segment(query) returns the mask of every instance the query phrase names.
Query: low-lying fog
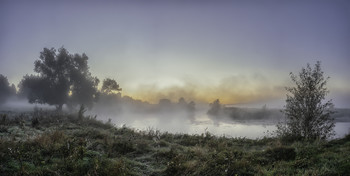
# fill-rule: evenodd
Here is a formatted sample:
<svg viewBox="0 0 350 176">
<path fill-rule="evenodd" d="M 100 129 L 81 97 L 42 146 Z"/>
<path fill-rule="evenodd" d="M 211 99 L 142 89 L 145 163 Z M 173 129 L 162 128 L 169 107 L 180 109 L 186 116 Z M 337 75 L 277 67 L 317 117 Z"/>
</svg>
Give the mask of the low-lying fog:
<svg viewBox="0 0 350 176">
<path fill-rule="evenodd" d="M 272 136 L 278 122 L 283 120 L 283 116 L 279 109 L 270 109 L 265 106 L 261 108 L 250 108 L 222 107 L 221 112 L 215 115 L 209 115 L 210 107 L 208 104 L 204 104 L 196 105 L 192 102 L 188 103 L 184 101 L 173 103 L 166 99 L 160 100 L 160 104 L 151 104 L 131 99 L 126 100 L 123 98 L 123 104 L 111 104 L 105 103 L 101 104 L 97 104 L 85 114 L 93 116 L 97 115 L 98 119 L 106 122 L 110 119 L 112 123 L 119 127 L 125 126 L 131 128 L 144 131 L 151 130 L 158 130 L 162 132 L 196 134 L 202 134 L 208 132 L 212 134 L 220 136 L 233 137 L 260 138 L 266 136 Z M 336 138 L 342 137 L 350 132 L 350 109 L 337 109 L 338 113 L 333 116 L 336 118 L 335 128 Z M 35 107 L 45 109 L 54 109 L 54 107 L 45 105 L 37 105 L 29 104 L 24 101 L 13 100 L 8 102 L 2 106 L 1 111 L 32 111 Z"/>
<path fill-rule="evenodd" d="M 150 104 L 123 97 L 120 100 L 121 104 L 116 104 L 112 106 L 108 103 L 104 104 L 99 104 L 88 112 L 92 115 L 97 115 L 99 119 L 107 122 L 109 118 L 117 127 L 125 126 L 140 130 L 160 130 L 161 132 L 199 134 L 209 132 L 214 135 L 232 137 L 260 138 L 266 136 L 271 136 L 276 129 L 276 124 L 280 121 L 284 120 L 283 115 L 279 109 L 270 109 L 265 105 L 260 108 L 241 108 L 225 106 L 220 104 L 215 105 L 215 101 L 211 104 L 196 104 L 193 102 L 186 102 L 183 98 L 176 102 L 172 102 L 166 99 L 160 100 L 158 104 Z M 335 115 L 336 121 L 335 131 L 336 133 L 336 138 L 341 137 L 350 132 L 350 110 L 346 109 L 341 110 Z"/>
<path fill-rule="evenodd" d="M 235 121 L 229 118 L 219 119 L 215 119 L 209 116 L 205 110 L 196 110 L 193 117 L 189 118 L 184 112 L 175 113 L 145 114 L 125 113 L 113 116 L 112 114 L 98 114 L 99 118 L 105 121 L 110 118 L 115 125 L 119 127 L 125 126 L 140 130 L 159 130 L 162 132 L 178 133 L 197 134 L 201 134 L 209 131 L 212 134 L 220 136 L 233 137 L 259 138 L 266 136 L 271 136 L 276 129 L 277 121 L 252 120 L 246 121 Z M 350 121 L 345 122 L 336 122 L 335 126 L 336 138 L 342 137 L 350 131 Z"/>
<path fill-rule="evenodd" d="M 243 137 L 252 138 L 261 137 L 265 135 L 269 131 L 275 130 L 275 125 L 271 123 L 259 122 L 235 122 L 229 119 L 217 120 L 212 118 L 207 115 L 206 111 L 202 110 L 196 110 L 194 116 L 190 118 L 186 116 L 185 112 L 174 113 L 164 114 L 166 113 L 154 114 L 133 114 L 129 113 L 116 116 L 110 115 L 98 115 L 105 120 L 111 118 L 113 123 L 120 127 L 124 125 L 136 129 L 143 130 L 147 130 L 151 129 L 155 130 L 159 130 L 163 132 L 167 131 L 171 133 L 201 134 L 207 132 L 220 136 L 224 135 L 228 137 Z"/>
</svg>

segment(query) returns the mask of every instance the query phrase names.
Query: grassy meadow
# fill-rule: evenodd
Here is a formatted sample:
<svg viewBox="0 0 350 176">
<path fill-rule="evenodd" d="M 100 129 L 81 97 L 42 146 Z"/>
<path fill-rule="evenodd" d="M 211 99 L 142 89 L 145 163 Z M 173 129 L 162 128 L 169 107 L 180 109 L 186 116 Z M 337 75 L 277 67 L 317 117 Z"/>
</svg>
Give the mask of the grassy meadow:
<svg viewBox="0 0 350 176">
<path fill-rule="evenodd" d="M 267 137 L 259 139 L 235 138 L 228 138 L 224 136 L 214 136 L 208 132 L 200 135 L 172 134 L 152 129 L 141 131 L 125 127 L 116 127 L 109 122 L 104 123 L 91 116 L 85 116 L 81 113 L 59 113 L 52 111 L 35 110 L 34 112 L 22 113 L 0 112 L 0 175 L 133 175 L 225 175 L 230 176 L 243 175 L 348 175 L 350 171 L 350 134 L 344 138 L 327 141 L 290 141 L 274 137 Z"/>
</svg>

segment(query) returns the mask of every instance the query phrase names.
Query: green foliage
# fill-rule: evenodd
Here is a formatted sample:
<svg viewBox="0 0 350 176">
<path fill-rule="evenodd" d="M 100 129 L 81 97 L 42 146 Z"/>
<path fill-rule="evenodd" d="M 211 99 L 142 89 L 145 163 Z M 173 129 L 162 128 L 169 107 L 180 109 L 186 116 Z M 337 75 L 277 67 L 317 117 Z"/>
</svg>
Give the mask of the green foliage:
<svg viewBox="0 0 350 176">
<path fill-rule="evenodd" d="M 302 69 L 298 75 L 290 74 L 292 80 L 295 84 L 295 87 L 288 87 L 286 88 L 289 93 L 287 96 L 285 108 L 283 111 L 286 117 L 286 122 L 277 126 L 279 135 L 290 140 L 307 139 L 305 140 L 326 139 L 334 134 L 333 127 L 334 129 L 334 118 L 330 116 L 334 113 L 334 106 L 331 100 L 324 102 L 325 97 L 329 92 L 326 86 L 328 78 L 323 77 L 323 71 L 321 71 L 321 65 L 318 61 L 313 69 L 307 63 L 307 67 Z"/>
<path fill-rule="evenodd" d="M 45 47 L 40 54 L 40 58 L 34 62 L 34 71 L 39 75 L 28 75 L 24 76 L 19 85 L 21 95 L 27 97 L 30 103 L 39 103 L 43 104 L 45 103 L 56 106 L 58 110 L 61 110 L 63 105 L 66 104 L 73 107 L 79 104 L 85 104 L 90 108 L 92 107 L 93 103 L 98 97 L 97 84 L 98 86 L 99 81 L 96 77 L 92 77 L 87 63 L 88 57 L 84 54 L 81 55 L 77 54 L 71 54 L 63 47 L 57 51 L 53 48 L 49 49 Z"/>
<path fill-rule="evenodd" d="M 296 153 L 294 148 L 293 147 L 279 146 L 280 147 L 269 148 L 265 153 L 266 157 L 273 161 L 280 161 L 282 160 L 287 161 L 294 160 L 296 156 Z"/>
<path fill-rule="evenodd" d="M 16 93 L 16 89 L 14 85 L 12 84 L 11 86 L 9 83 L 7 77 L 6 77 L 1 74 L 0 75 L 0 106 L 7 101 L 10 97 L 15 95 Z"/>
<path fill-rule="evenodd" d="M 39 124 L 39 122 L 38 118 L 33 118 L 31 122 L 32 127 L 36 128 Z"/>
<path fill-rule="evenodd" d="M 101 90 L 103 93 L 110 94 L 116 91 L 120 92 L 122 90 L 114 79 L 107 78 L 103 80 L 103 84 Z"/>
<path fill-rule="evenodd" d="M 132 142 L 128 140 L 123 140 L 121 141 L 117 140 L 112 143 L 109 148 L 109 156 L 114 157 L 120 156 L 135 151 L 135 150 L 134 146 Z"/>
</svg>

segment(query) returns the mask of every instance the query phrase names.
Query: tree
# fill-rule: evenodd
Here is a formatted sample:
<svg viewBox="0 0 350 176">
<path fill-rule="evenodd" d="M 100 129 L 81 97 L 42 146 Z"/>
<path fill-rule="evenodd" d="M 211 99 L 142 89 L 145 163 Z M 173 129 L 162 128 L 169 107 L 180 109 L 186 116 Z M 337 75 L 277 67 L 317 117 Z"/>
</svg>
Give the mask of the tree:
<svg viewBox="0 0 350 176">
<path fill-rule="evenodd" d="M 96 77 L 92 77 L 87 63 L 88 59 L 88 57 L 83 53 L 82 55 L 76 54 L 73 56 L 71 61 L 72 63 L 72 67 L 70 70 L 70 85 L 71 97 L 69 103 L 70 106 L 74 106 L 84 104 L 90 109 L 92 108 L 93 104 L 93 102 L 97 101 L 99 96 L 98 88 L 97 87 L 99 83 L 99 79 Z"/>
<path fill-rule="evenodd" d="M 109 94 L 114 92 L 115 91 L 121 92 L 120 91 L 122 90 L 114 79 L 107 78 L 105 79 L 104 79 L 102 87 L 102 89 L 101 89 L 103 93 Z"/>
<path fill-rule="evenodd" d="M 331 100 L 324 101 L 325 97 L 330 91 L 325 87 L 329 77 L 325 78 L 323 75 L 324 73 L 321 69 L 321 63 L 318 61 L 313 69 L 307 64 L 306 68 L 302 68 L 301 72 L 297 76 L 290 72 L 291 79 L 295 85 L 294 87 L 287 87 L 286 89 L 289 93 L 287 95 L 286 104 L 282 112 L 285 114 L 286 119 L 286 123 L 278 125 L 278 132 L 284 135 L 288 135 L 294 138 L 310 140 L 319 139 L 325 139 L 334 134 L 333 127 L 334 129 L 334 118 L 331 117 L 331 114 L 335 113 L 333 104 Z"/>
<path fill-rule="evenodd" d="M 11 87 L 8 81 L 7 77 L 3 76 L 5 75 L 0 74 L 0 105 L 5 103 L 10 97 L 15 95 L 16 93 L 16 89 L 14 85 L 12 83 Z"/>
<path fill-rule="evenodd" d="M 43 104 L 49 102 L 53 104 L 59 101 L 54 100 L 54 89 L 53 91 L 50 87 L 51 85 L 49 80 L 35 75 L 25 75 L 19 84 L 19 94 L 27 98 L 29 103 L 38 103 Z"/>
<path fill-rule="evenodd" d="M 187 107 L 188 111 L 193 112 L 195 111 L 195 103 L 196 102 L 192 101 L 188 103 Z"/>
<path fill-rule="evenodd" d="M 211 115 L 216 116 L 220 115 L 222 112 L 222 106 L 219 100 L 219 99 L 216 100 L 212 103 L 208 105 L 211 107 L 208 111 L 207 114 Z"/>
<path fill-rule="evenodd" d="M 182 97 L 179 99 L 177 104 L 182 107 L 186 107 L 187 105 L 187 103 L 183 97 Z"/>
<path fill-rule="evenodd" d="M 30 103 L 39 103 L 43 104 L 45 103 L 56 106 L 58 110 L 61 110 L 64 104 L 69 104 L 70 106 L 74 106 L 78 104 L 85 104 L 89 107 L 91 107 L 93 101 L 97 99 L 98 95 L 97 86 L 99 82 L 97 78 L 92 77 L 87 64 L 88 57 L 84 54 L 80 55 L 78 54 L 72 55 L 64 48 L 59 48 L 57 53 L 54 48 L 49 49 L 45 48 L 40 54 L 40 58 L 34 62 L 35 67 L 34 70 L 39 75 L 26 75 L 19 84 L 20 92 L 26 96 Z"/>
<path fill-rule="evenodd" d="M 179 107 L 177 108 L 183 109 L 189 112 L 191 112 L 195 111 L 195 103 L 196 102 L 192 101 L 188 103 L 186 101 L 182 96 L 178 101 L 177 106 Z"/>
</svg>

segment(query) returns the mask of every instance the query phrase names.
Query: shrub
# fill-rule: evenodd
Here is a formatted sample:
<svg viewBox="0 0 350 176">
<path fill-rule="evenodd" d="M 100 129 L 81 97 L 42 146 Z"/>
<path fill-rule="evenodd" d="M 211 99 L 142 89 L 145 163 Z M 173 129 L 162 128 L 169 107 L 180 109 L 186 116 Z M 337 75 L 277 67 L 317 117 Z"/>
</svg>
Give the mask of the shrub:
<svg viewBox="0 0 350 176">
<path fill-rule="evenodd" d="M 335 113 L 333 104 L 331 100 L 324 102 L 325 97 L 329 92 L 326 87 L 325 88 L 328 78 L 324 78 L 323 73 L 321 70 L 320 62 L 317 62 L 313 70 L 308 63 L 307 67 L 302 69 L 298 76 L 290 73 L 292 81 L 295 83 L 296 87 L 288 87 L 286 88 L 289 93 L 287 96 L 285 108 L 283 111 L 286 117 L 286 123 L 277 125 L 278 133 L 283 135 L 287 133 L 291 137 L 296 139 L 300 138 L 308 140 L 325 139 L 333 135 L 334 135 L 334 118 L 330 116 Z"/>
<path fill-rule="evenodd" d="M 39 123 L 39 122 L 38 118 L 33 118 L 31 122 L 32 127 L 34 128 L 38 127 Z"/>
<path fill-rule="evenodd" d="M 112 157 L 114 157 L 122 155 L 135 151 L 134 145 L 130 141 L 122 140 L 117 140 L 119 141 L 115 141 L 110 145 L 109 154 Z"/>
<path fill-rule="evenodd" d="M 296 153 L 294 148 L 292 147 L 281 146 L 277 147 L 271 148 L 265 151 L 265 156 L 271 160 L 274 161 L 280 161 L 282 160 L 287 161 L 294 160 L 296 157 Z"/>
</svg>

